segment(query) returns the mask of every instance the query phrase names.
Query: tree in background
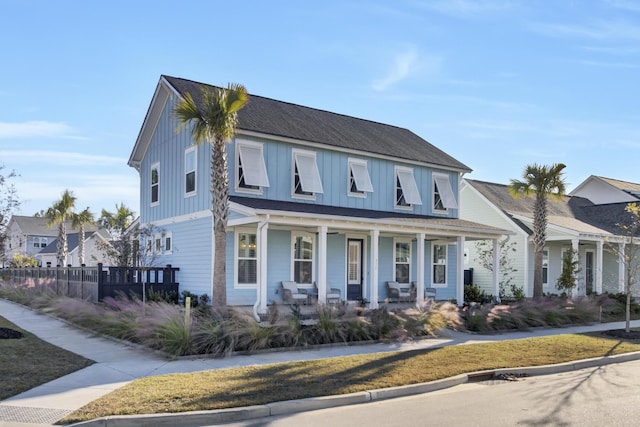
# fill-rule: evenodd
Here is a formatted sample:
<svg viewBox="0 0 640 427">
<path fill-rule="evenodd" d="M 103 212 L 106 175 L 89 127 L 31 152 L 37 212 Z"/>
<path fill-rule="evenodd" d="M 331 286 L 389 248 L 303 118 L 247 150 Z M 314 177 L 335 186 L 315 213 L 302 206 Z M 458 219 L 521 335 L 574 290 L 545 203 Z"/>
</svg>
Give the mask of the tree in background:
<svg viewBox="0 0 640 427">
<path fill-rule="evenodd" d="M 226 144 L 235 134 L 237 122 L 237 112 L 245 106 L 249 99 L 248 94 L 244 86 L 237 84 L 229 84 L 227 89 L 219 88 L 202 88 L 202 112 L 189 93 L 180 101 L 174 110 L 174 114 L 180 120 L 179 131 L 186 123 L 191 125 L 191 133 L 196 145 L 203 143 L 208 143 L 212 145 L 211 156 L 211 209 L 213 217 L 213 230 L 216 249 L 213 270 L 213 304 L 219 306 L 226 306 L 226 245 L 229 196 L 229 183 L 227 161 Z"/>
<path fill-rule="evenodd" d="M 4 265 L 5 261 L 5 249 L 6 229 L 10 219 L 13 214 L 19 207 L 21 202 L 19 201 L 13 181 L 18 175 L 13 171 L 7 173 L 3 173 L 4 165 L 0 165 L 0 258 L 1 264 Z"/>
<path fill-rule="evenodd" d="M 632 294 L 636 284 L 640 282 L 640 206 L 636 203 L 628 203 L 625 208 L 625 212 L 629 214 L 628 218 L 624 221 L 617 224 L 621 238 L 613 242 L 608 241 L 607 250 L 615 256 L 620 264 L 622 264 L 624 272 L 624 277 L 620 278 L 624 285 L 624 292 L 626 296 L 626 320 L 625 331 L 630 332 L 631 308 L 631 304 Z"/>
<path fill-rule="evenodd" d="M 67 221 L 71 220 L 73 216 L 73 210 L 75 206 L 76 197 L 69 190 L 65 190 L 60 200 L 56 201 L 46 212 L 46 217 L 48 220 L 48 226 L 53 227 L 51 226 L 58 225 L 57 256 L 58 265 L 62 267 L 66 266 L 68 254 L 67 232 L 66 225 Z"/>
<path fill-rule="evenodd" d="M 72 227 L 75 229 L 79 229 L 79 260 L 81 266 L 85 265 L 85 229 L 86 225 L 90 225 L 94 224 L 94 218 L 93 213 L 91 213 L 88 207 L 80 212 L 72 215 Z"/>
<path fill-rule="evenodd" d="M 132 229 L 135 218 L 134 212 L 122 203 L 116 206 L 116 211 L 112 212 L 102 209 L 101 215 L 97 222 L 100 227 L 106 229 L 113 238 L 109 243 L 98 241 L 97 246 L 99 251 L 101 251 L 105 258 L 109 259 L 114 266 L 133 266 L 137 264 L 136 255 L 134 250 L 138 237 L 137 231 Z"/>
<path fill-rule="evenodd" d="M 38 262 L 35 258 L 35 256 L 29 256 L 25 254 L 20 254 L 16 253 L 10 261 L 9 266 L 13 268 L 36 267 L 38 266 Z"/>
<path fill-rule="evenodd" d="M 522 180 L 511 179 L 508 189 L 513 198 L 528 197 L 535 197 L 533 227 L 534 267 L 533 298 L 541 298 L 543 294 L 543 252 L 546 240 L 546 233 L 548 213 L 547 207 L 549 198 L 561 200 L 564 195 L 566 186 L 563 175 L 564 164 L 558 163 L 550 166 L 534 164 L 526 166 Z"/>
</svg>

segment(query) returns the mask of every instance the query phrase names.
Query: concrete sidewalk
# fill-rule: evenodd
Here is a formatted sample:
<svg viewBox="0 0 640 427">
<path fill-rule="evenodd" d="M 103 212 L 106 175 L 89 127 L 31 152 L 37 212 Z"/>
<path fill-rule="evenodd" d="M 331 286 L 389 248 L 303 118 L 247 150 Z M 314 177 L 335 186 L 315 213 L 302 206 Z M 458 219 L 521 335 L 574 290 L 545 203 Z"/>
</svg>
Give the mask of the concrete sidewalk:
<svg viewBox="0 0 640 427">
<path fill-rule="evenodd" d="M 0 315 L 22 328 L 50 343 L 96 361 L 93 365 L 0 402 L 0 427 L 36 425 L 50 425 L 88 403 L 138 378 L 173 373 L 192 372 L 224 368 L 316 359 L 349 355 L 433 348 L 449 345 L 458 345 L 572 333 L 577 333 L 624 328 L 624 322 L 571 327 L 555 329 L 540 329 L 528 332 L 518 332 L 487 336 L 450 332 L 446 337 L 402 343 L 383 343 L 347 346 L 331 346 L 309 349 L 233 356 L 222 359 L 210 358 L 169 360 L 151 352 L 108 339 L 94 336 L 49 316 L 39 314 L 29 308 L 0 299 Z M 640 328 L 640 321 L 633 321 L 632 326 Z"/>
</svg>

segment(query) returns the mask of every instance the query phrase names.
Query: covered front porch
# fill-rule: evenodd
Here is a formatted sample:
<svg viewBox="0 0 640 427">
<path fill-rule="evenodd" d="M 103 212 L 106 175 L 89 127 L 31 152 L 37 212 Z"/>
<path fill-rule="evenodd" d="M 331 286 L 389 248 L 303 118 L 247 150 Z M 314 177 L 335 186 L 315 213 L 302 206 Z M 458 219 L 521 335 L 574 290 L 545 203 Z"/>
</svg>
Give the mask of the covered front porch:
<svg viewBox="0 0 640 427">
<path fill-rule="evenodd" d="M 496 247 L 506 231 L 458 219 L 426 217 L 414 215 L 308 205 L 309 212 L 286 210 L 287 204 L 281 202 L 279 208 L 241 205 L 231 206 L 236 214 L 229 222 L 229 233 L 227 252 L 234 261 L 234 268 L 227 272 L 229 303 L 235 305 L 254 305 L 258 313 L 266 314 L 268 305 L 282 302 L 282 281 L 293 281 L 301 288 L 316 294 L 318 304 L 325 304 L 332 288 L 338 288 L 342 300 L 365 304 L 371 309 L 389 301 L 386 282 L 415 283 L 415 304 L 422 305 L 425 299 L 425 288 L 436 288 L 439 299 L 463 302 L 465 258 L 464 245 L 466 240 L 490 239 Z M 499 271 L 494 271 L 495 289 L 498 289 Z"/>
</svg>

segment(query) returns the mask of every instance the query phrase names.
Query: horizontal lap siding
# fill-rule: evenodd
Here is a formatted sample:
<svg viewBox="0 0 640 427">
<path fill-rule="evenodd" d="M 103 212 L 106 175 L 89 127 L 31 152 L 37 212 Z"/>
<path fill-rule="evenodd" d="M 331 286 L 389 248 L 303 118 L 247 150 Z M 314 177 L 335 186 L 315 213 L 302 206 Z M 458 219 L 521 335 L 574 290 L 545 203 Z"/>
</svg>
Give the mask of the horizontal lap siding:
<svg viewBox="0 0 640 427">
<path fill-rule="evenodd" d="M 270 305 L 273 302 L 282 303 L 282 298 L 281 281 L 291 280 L 291 264 L 292 260 L 291 239 L 291 232 L 284 230 L 269 230 L 268 234 L 267 255 L 267 301 Z"/>
<path fill-rule="evenodd" d="M 172 245 L 173 249 L 171 255 L 163 255 L 154 260 L 154 265 L 162 266 L 168 264 L 181 269 L 176 274 L 180 292 L 187 290 L 198 295 L 206 294 L 212 298 L 211 259 L 211 241 L 212 231 L 210 217 L 195 220 L 167 225 L 159 228 L 160 230 L 172 233 Z"/>
<path fill-rule="evenodd" d="M 333 287 L 341 289 L 341 294 L 345 300 L 346 296 L 346 259 L 347 257 L 345 252 L 346 244 L 346 237 L 343 233 L 336 235 L 327 235 L 327 288 Z"/>
</svg>

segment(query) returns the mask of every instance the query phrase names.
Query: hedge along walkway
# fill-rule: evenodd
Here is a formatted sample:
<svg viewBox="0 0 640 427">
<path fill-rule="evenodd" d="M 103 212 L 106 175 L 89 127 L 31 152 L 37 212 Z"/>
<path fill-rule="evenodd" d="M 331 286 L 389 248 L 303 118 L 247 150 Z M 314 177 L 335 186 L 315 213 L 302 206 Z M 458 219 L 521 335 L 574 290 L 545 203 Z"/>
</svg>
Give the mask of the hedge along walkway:
<svg viewBox="0 0 640 427">
<path fill-rule="evenodd" d="M 65 422 L 75 422 L 113 415 L 147 414 L 221 409 L 264 404 L 273 402 L 347 393 L 426 382 L 480 370 L 544 365 L 640 351 L 640 344 L 607 337 L 597 332 L 589 335 L 571 334 L 470 345 L 450 346 L 434 349 L 349 356 L 327 359 L 208 371 L 186 374 L 175 374 L 139 379 L 88 405 L 66 418 Z"/>
</svg>

